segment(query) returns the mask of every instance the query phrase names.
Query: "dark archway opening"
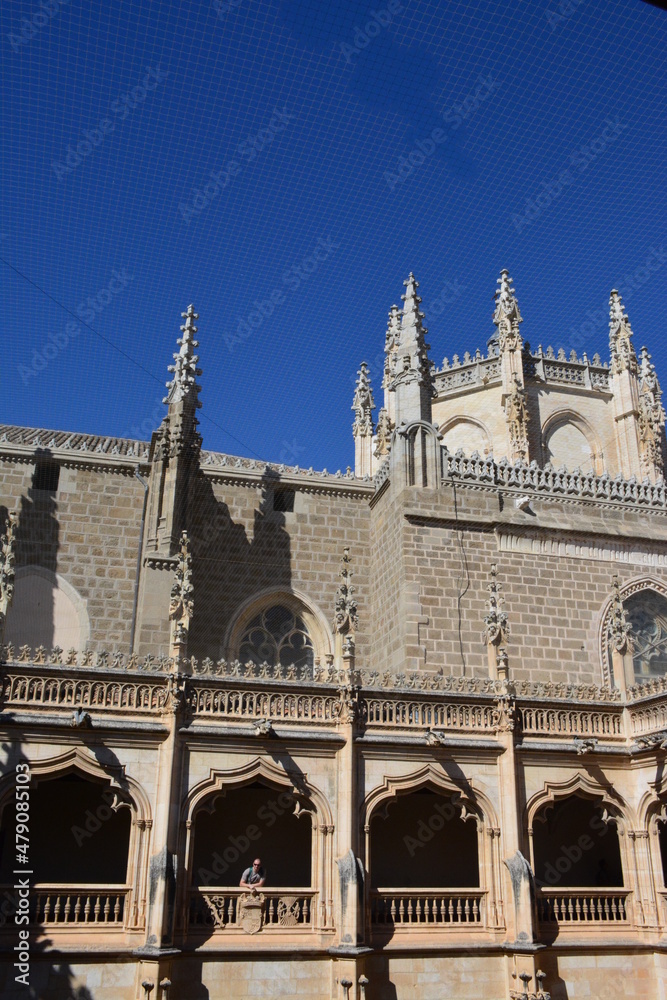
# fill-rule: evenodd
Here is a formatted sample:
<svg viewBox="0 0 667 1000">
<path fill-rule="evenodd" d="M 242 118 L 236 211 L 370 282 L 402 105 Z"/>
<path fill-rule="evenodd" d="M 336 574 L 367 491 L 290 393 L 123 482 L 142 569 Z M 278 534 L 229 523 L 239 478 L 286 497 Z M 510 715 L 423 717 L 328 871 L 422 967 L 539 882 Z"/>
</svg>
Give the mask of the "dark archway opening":
<svg viewBox="0 0 667 1000">
<path fill-rule="evenodd" d="M 535 874 L 538 885 L 546 887 L 622 887 L 624 883 L 618 834 L 614 818 L 603 819 L 604 805 L 600 802 L 573 795 L 548 805 L 536 816 L 533 827 Z"/>
<path fill-rule="evenodd" d="M 427 787 L 395 798 L 372 815 L 370 827 L 370 862 L 371 884 L 373 889 L 389 887 L 414 888 L 474 888 L 480 885 L 477 824 L 474 816 L 462 819 L 462 807 L 457 795 L 443 795 Z"/>
<path fill-rule="evenodd" d="M 663 885 L 667 887 L 667 821 L 660 821 L 658 824 L 658 835 L 660 850 L 662 865 Z"/>
<path fill-rule="evenodd" d="M 115 797 L 108 783 L 94 782 L 74 772 L 52 779 L 33 780 L 30 791 L 29 814 L 31 882 L 70 885 L 126 885 L 131 821 L 130 808 L 111 809 Z M 0 862 L 0 879 L 5 883 L 13 881 L 16 807 L 12 798 L 4 807 L 0 824 L 2 835 Z"/>
<path fill-rule="evenodd" d="M 238 886 L 242 873 L 259 857 L 266 872 L 266 888 L 285 887 L 311 887 L 312 818 L 310 813 L 297 817 L 294 812 L 297 801 L 292 791 L 275 789 L 256 782 L 215 797 L 211 811 L 206 807 L 199 810 L 195 819 L 192 885 Z"/>
</svg>

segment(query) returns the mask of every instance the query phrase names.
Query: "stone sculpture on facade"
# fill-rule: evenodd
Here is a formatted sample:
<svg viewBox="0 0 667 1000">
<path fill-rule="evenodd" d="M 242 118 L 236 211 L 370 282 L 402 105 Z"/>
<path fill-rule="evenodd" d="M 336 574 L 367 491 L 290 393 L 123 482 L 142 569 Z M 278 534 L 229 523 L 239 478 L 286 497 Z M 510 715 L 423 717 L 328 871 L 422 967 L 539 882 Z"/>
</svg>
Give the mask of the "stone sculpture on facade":
<svg viewBox="0 0 667 1000">
<path fill-rule="evenodd" d="M 15 511 L 10 511 L 5 522 L 5 531 L 0 540 L 0 645 L 4 640 L 4 632 L 7 613 L 14 594 L 16 531 L 19 517 Z"/>
</svg>

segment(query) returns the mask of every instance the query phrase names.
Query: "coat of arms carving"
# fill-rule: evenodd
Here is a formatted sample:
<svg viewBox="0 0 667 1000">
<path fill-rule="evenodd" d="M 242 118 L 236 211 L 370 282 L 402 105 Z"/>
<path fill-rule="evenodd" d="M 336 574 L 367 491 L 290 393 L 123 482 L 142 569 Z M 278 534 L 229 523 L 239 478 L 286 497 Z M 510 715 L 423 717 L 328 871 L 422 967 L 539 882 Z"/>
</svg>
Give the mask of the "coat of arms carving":
<svg viewBox="0 0 667 1000">
<path fill-rule="evenodd" d="M 265 897 L 263 893 L 251 892 L 253 893 L 241 893 L 238 898 L 237 922 L 246 933 L 252 934 L 256 934 L 262 929 L 263 921 L 263 914 Z"/>
</svg>

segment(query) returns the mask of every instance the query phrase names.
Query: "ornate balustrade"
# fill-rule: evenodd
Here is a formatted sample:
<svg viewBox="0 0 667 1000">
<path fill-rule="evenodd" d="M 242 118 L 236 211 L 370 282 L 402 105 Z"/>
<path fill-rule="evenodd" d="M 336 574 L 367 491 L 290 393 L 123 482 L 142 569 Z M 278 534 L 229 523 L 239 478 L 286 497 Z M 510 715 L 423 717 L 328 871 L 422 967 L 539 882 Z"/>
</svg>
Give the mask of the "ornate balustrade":
<svg viewBox="0 0 667 1000">
<path fill-rule="evenodd" d="M 541 922 L 555 925 L 583 924 L 632 925 L 631 892 L 627 890 L 590 888 L 556 889 L 542 888 L 537 900 L 538 916 Z"/>
<path fill-rule="evenodd" d="M 58 926 L 126 929 L 130 922 L 130 900 L 131 888 L 127 886 L 110 885 L 102 886 L 55 884 L 40 884 L 32 887 L 30 891 L 29 908 L 30 925 L 52 928 Z M 12 893 L 11 887 L 5 887 L 7 893 Z"/>
<path fill-rule="evenodd" d="M 602 739 L 623 738 L 622 715 L 620 708 L 616 711 L 605 711 L 585 710 L 551 706 L 520 706 L 519 710 L 522 732 L 527 735 L 597 737 Z"/>
<path fill-rule="evenodd" d="M 485 902 L 486 890 L 478 889 L 426 890 L 381 888 L 370 893 L 370 920 L 372 925 L 383 925 L 420 927 L 471 925 L 485 926 Z"/>
<path fill-rule="evenodd" d="M 627 742 L 667 730 L 667 678 L 655 679 L 630 689 L 624 702 L 618 689 L 585 685 L 446 676 L 440 671 L 418 671 L 408 674 L 362 670 L 339 670 L 330 663 L 304 667 L 189 659 L 176 665 L 171 658 L 147 656 L 141 659 L 114 654 L 70 651 L 64 663 L 62 651 L 16 649 L 4 647 L 4 661 L 0 665 L 0 692 L 4 709 L 86 711 L 92 715 L 112 713 L 159 718 L 175 682 L 182 693 L 189 717 L 205 720 L 286 722 L 321 727 L 335 727 L 341 710 L 342 691 L 353 689 L 361 707 L 361 718 L 369 729 L 414 731 L 432 740 L 433 732 L 459 732 L 492 736 L 498 731 L 500 709 L 510 706 L 516 715 L 517 730 L 525 737 L 559 738 L 564 741 L 595 739 L 609 743 Z"/>
<path fill-rule="evenodd" d="M 321 914 L 321 920 L 317 919 L 317 894 L 315 890 L 299 888 L 261 889 L 255 894 L 243 889 L 227 887 L 200 887 L 190 892 L 190 903 L 188 913 L 188 926 L 192 929 L 212 929 L 256 933 L 262 930 L 296 930 L 303 931 L 325 926 L 325 913 Z"/>
</svg>

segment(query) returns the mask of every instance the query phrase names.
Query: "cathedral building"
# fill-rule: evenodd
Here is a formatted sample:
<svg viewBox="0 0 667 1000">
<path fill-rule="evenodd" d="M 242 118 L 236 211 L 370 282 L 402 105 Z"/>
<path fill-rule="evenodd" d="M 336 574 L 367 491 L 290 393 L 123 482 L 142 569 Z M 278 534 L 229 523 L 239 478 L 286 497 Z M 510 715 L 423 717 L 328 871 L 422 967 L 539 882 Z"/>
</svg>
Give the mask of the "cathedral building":
<svg viewBox="0 0 667 1000">
<path fill-rule="evenodd" d="M 547 1000 L 667 998 L 667 515 L 664 414 L 656 371 L 645 347 L 638 352 L 620 294 L 610 292 L 610 359 L 529 346 L 511 277 L 502 271 L 487 348 L 432 364 L 416 279 L 409 274 L 401 301 L 389 311 L 381 386 L 362 363 L 353 400 L 354 471 L 333 474 L 206 451 L 199 432 L 198 316 L 191 305 L 184 314 L 161 423 L 148 442 L 12 426 L 1 426 L 0 777 L 0 991 L 7 1000 L 216 1000 L 262 997 L 319 1000 Z M 256 860 L 264 877 L 253 886 L 238 884 Z"/>
</svg>

